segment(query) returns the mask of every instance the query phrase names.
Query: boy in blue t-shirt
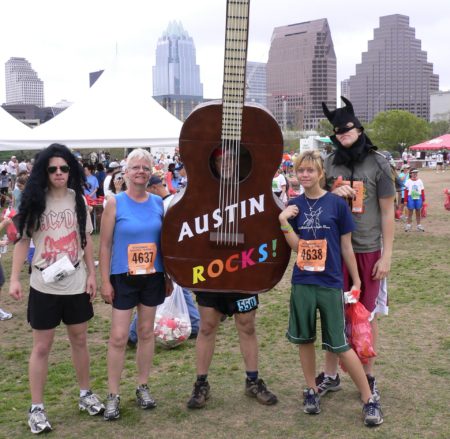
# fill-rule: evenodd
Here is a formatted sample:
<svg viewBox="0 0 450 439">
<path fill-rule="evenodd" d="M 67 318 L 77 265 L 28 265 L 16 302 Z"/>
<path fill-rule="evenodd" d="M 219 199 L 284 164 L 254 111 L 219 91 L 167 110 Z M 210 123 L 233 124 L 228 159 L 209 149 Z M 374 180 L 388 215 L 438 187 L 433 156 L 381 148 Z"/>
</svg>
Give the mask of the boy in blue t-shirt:
<svg viewBox="0 0 450 439">
<path fill-rule="evenodd" d="M 383 421 L 380 403 L 373 398 L 362 364 L 349 344 L 345 332 L 344 295 L 353 301 L 352 290 L 360 290 L 361 283 L 351 241 L 351 233 L 355 227 L 349 207 L 343 199 L 322 189 L 320 183 L 324 176 L 321 155 L 315 151 L 307 151 L 296 159 L 294 169 L 299 182 L 305 188 L 305 193 L 290 201 L 288 207 L 280 213 L 279 220 L 287 242 L 293 250 L 298 253 L 297 262 L 293 269 L 289 324 L 287 335 L 288 340 L 299 345 L 300 361 L 307 387 L 304 391 L 304 412 L 310 414 L 320 414 L 319 396 L 315 378 L 316 374 L 315 366 L 316 312 L 319 308 L 322 330 L 322 343 L 323 349 L 337 354 L 360 392 L 363 403 L 364 424 L 368 426 L 380 425 Z M 343 293 L 342 257 L 354 282 L 350 293 Z"/>
</svg>

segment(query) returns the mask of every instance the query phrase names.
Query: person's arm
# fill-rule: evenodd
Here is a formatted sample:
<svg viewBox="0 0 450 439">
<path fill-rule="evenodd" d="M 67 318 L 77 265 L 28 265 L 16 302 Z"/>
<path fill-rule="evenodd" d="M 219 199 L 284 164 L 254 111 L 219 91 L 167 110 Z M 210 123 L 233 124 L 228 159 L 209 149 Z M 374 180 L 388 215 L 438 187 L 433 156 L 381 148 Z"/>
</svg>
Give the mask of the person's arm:
<svg viewBox="0 0 450 439">
<path fill-rule="evenodd" d="M 84 260 L 86 264 L 88 272 L 86 283 L 86 291 L 90 296 L 92 302 L 96 295 L 97 286 L 96 283 L 96 277 L 94 259 L 92 238 L 90 234 L 86 234 L 86 245 L 84 249 Z"/>
<path fill-rule="evenodd" d="M 390 270 L 393 247 L 395 219 L 394 208 L 394 201 L 395 197 L 389 197 L 385 198 L 380 198 L 379 202 L 381 213 L 382 251 L 382 256 L 374 265 L 372 272 L 373 279 L 380 280 L 388 276 Z"/>
<path fill-rule="evenodd" d="M 343 235 L 342 234 L 340 239 L 341 247 L 341 253 L 346 266 L 351 277 L 353 286 L 352 286 L 351 290 L 361 290 L 361 282 L 358 271 L 357 264 L 352 245 L 351 238 L 351 233 L 347 233 Z"/>
<path fill-rule="evenodd" d="M 30 245 L 30 238 L 22 238 L 15 244 L 14 248 L 12 264 L 10 280 L 10 286 L 9 293 L 14 299 L 19 300 L 23 298 L 23 292 L 22 287 L 20 281 L 20 273 L 24 263 L 27 257 L 28 250 Z"/>
<path fill-rule="evenodd" d="M 100 232 L 100 246 L 99 261 L 102 286 L 101 287 L 101 294 L 103 299 L 108 303 L 112 304 L 114 296 L 114 290 L 110 281 L 110 267 L 112 251 L 112 241 L 115 224 L 116 206 L 116 201 L 114 197 L 110 197 L 107 201 L 102 217 Z"/>
<path fill-rule="evenodd" d="M 298 252 L 299 239 L 297 235 L 291 225 L 289 224 L 288 219 L 294 218 L 298 215 L 299 211 L 298 207 L 295 205 L 288 205 L 279 215 L 279 219 L 280 225 L 285 237 L 286 241 L 290 247 L 293 251 Z"/>
</svg>

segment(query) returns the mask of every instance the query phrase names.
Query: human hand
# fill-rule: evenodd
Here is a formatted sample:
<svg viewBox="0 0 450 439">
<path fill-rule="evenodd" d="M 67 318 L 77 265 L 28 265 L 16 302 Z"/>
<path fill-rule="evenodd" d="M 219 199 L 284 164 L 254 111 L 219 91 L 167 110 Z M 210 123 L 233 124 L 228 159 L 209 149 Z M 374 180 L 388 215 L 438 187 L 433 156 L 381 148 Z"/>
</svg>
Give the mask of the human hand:
<svg viewBox="0 0 450 439">
<path fill-rule="evenodd" d="M 101 295 L 104 301 L 109 304 L 112 304 L 113 300 L 115 296 L 114 288 L 110 282 L 104 282 L 106 283 L 102 283 L 101 290 Z"/>
<path fill-rule="evenodd" d="M 10 287 L 9 292 L 10 296 L 16 300 L 20 300 L 23 298 L 23 294 L 22 287 L 20 281 L 11 281 L 10 283 Z"/>
<path fill-rule="evenodd" d="M 90 298 L 90 302 L 92 303 L 96 296 L 97 289 L 95 272 L 88 275 L 86 283 L 86 291 L 88 295 L 89 293 Z"/>
<path fill-rule="evenodd" d="M 279 215 L 279 219 L 280 223 L 283 222 L 287 222 L 287 220 L 295 217 L 298 215 L 299 211 L 298 207 L 295 205 L 288 205 Z"/>
<path fill-rule="evenodd" d="M 390 271 L 391 261 L 388 257 L 383 255 L 374 265 L 371 275 L 373 280 L 380 280 L 387 277 Z"/>
<path fill-rule="evenodd" d="M 174 287 L 173 282 L 168 275 L 165 275 L 165 293 L 166 297 L 172 296 L 170 295 L 172 294 Z"/>
<path fill-rule="evenodd" d="M 360 289 L 357 289 L 353 286 L 350 291 L 344 292 L 344 300 L 345 304 L 353 304 L 358 302 L 359 301 L 360 293 Z"/>
</svg>

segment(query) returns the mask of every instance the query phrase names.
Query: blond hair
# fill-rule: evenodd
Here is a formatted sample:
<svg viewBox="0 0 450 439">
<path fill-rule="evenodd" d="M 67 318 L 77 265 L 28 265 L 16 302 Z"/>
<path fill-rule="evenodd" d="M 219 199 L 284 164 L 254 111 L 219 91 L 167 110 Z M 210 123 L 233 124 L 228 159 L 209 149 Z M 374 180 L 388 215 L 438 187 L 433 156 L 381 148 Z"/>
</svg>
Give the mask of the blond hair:
<svg viewBox="0 0 450 439">
<path fill-rule="evenodd" d="M 307 150 L 301 154 L 295 159 L 294 164 L 294 170 L 296 174 L 303 162 L 310 163 L 318 170 L 321 175 L 320 182 L 322 186 L 325 175 L 323 164 L 323 160 L 320 154 L 317 150 Z"/>
</svg>

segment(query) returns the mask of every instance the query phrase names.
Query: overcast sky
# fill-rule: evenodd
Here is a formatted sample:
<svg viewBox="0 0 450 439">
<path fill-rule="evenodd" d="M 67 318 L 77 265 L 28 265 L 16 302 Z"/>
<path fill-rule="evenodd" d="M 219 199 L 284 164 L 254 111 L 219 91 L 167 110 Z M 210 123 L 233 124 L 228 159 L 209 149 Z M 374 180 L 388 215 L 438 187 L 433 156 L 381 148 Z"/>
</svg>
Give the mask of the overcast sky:
<svg viewBox="0 0 450 439">
<path fill-rule="evenodd" d="M 25 57 L 44 82 L 45 105 L 50 106 L 63 99 L 76 102 L 89 88 L 89 72 L 109 67 L 117 51 L 122 62 L 126 61 L 132 79 L 143 74 L 151 81 L 151 68 L 154 63 L 156 42 L 171 20 L 180 21 L 194 41 L 205 98 L 221 98 L 226 0 L 166 0 L 159 2 L 147 0 L 15 0 L 1 2 L 0 47 L 0 103 L 5 103 L 4 65 L 10 57 Z M 373 38 L 373 29 L 379 26 L 379 17 L 397 13 L 409 16 L 411 26 L 415 28 L 416 35 L 440 79 L 440 90 L 450 90 L 450 0 L 380 0 L 367 2 L 359 0 L 251 0 L 249 47 L 248 61 L 267 62 L 272 32 L 275 27 L 316 19 L 328 18 L 337 58 L 337 83 L 355 73 L 355 65 L 361 61 L 361 53 L 367 50 L 368 41 Z"/>
</svg>

